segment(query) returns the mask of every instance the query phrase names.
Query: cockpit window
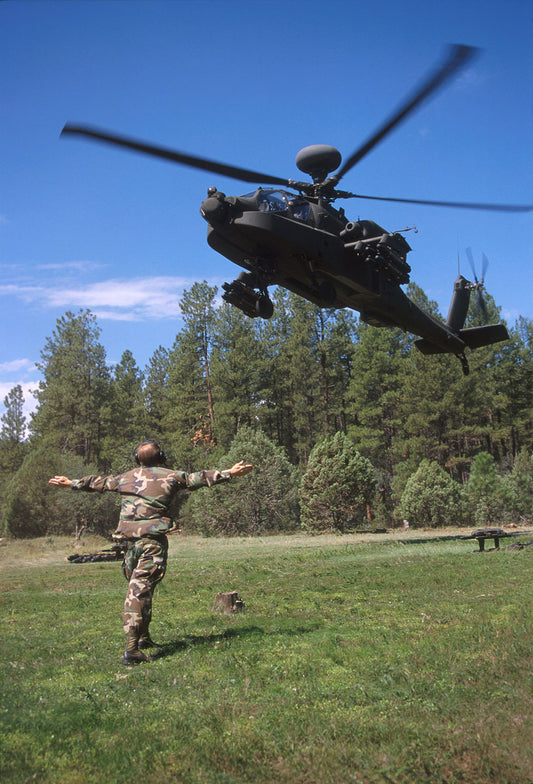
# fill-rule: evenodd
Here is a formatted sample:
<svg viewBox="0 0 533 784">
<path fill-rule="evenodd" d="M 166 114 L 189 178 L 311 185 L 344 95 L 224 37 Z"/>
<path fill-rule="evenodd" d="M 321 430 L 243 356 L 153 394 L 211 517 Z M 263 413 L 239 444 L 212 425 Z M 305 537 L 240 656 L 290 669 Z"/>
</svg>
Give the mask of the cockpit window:
<svg viewBox="0 0 533 784">
<path fill-rule="evenodd" d="M 288 201 L 285 193 L 281 191 L 260 191 L 258 198 L 258 204 L 260 211 L 267 212 L 277 212 L 275 213 L 286 212 L 288 209 Z"/>
<path fill-rule="evenodd" d="M 310 208 L 309 203 L 302 201 L 296 200 L 292 200 L 291 204 L 292 214 L 294 217 L 302 221 L 307 221 L 309 214 Z"/>
<path fill-rule="evenodd" d="M 293 194 L 279 190 L 260 189 L 257 193 L 257 199 L 258 209 L 263 212 L 268 212 L 280 214 L 286 214 L 305 222 L 309 215 L 309 204 Z M 247 194 L 248 197 L 253 194 Z"/>
</svg>

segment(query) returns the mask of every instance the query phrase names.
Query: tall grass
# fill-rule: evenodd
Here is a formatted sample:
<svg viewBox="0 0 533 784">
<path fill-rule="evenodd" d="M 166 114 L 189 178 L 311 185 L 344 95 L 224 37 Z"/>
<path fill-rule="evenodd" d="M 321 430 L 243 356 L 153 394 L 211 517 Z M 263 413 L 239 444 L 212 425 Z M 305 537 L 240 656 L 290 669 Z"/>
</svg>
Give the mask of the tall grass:
<svg viewBox="0 0 533 784">
<path fill-rule="evenodd" d="M 161 646 L 153 663 L 129 669 L 119 663 L 124 644 L 120 616 L 126 586 L 117 563 L 66 564 L 67 541 L 12 543 L 1 550 L 0 781 L 62 784 L 183 782 L 187 784 L 310 784 L 438 782 L 521 784 L 533 781 L 531 742 L 533 738 L 533 671 L 532 551 L 476 552 L 475 541 L 400 544 L 382 539 L 361 542 L 354 537 L 296 537 L 255 540 L 172 539 L 169 571 L 155 596 L 152 633 Z M 236 589 L 246 604 L 245 612 L 229 617 L 211 611 L 216 592 Z"/>
</svg>

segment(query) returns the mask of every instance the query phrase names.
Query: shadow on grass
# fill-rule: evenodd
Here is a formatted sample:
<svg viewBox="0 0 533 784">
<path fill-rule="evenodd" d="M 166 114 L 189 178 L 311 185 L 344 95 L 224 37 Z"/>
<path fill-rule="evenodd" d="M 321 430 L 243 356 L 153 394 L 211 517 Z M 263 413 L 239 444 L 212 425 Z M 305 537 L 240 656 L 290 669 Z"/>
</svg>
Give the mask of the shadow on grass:
<svg viewBox="0 0 533 784">
<path fill-rule="evenodd" d="M 181 651 L 195 646 L 210 645 L 230 639 L 255 635 L 283 635 L 296 636 L 314 631 L 318 628 L 318 625 L 312 625 L 308 627 L 298 627 L 285 629 L 281 628 L 266 631 L 258 626 L 252 626 L 227 629 L 222 632 L 216 634 L 200 635 L 184 635 L 182 638 L 156 646 L 158 647 L 150 652 L 150 659 L 155 660 L 171 656 Z"/>
</svg>

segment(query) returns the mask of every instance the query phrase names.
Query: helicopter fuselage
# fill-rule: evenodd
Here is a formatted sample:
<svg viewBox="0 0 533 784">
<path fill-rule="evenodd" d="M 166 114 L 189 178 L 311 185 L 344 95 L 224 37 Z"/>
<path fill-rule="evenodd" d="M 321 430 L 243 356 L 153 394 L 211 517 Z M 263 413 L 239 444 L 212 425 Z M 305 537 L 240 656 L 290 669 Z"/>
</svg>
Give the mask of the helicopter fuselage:
<svg viewBox="0 0 533 784">
<path fill-rule="evenodd" d="M 228 197 L 211 187 L 200 211 L 208 224 L 208 242 L 211 247 L 244 269 L 235 282 L 223 284 L 225 300 L 252 317 L 270 318 L 273 310 L 267 286 L 279 285 L 322 307 L 355 309 L 364 321 L 376 326 L 397 327 L 419 336 L 416 345 L 424 354 L 453 353 L 461 357 L 464 373 L 468 370 L 464 350 L 498 342 L 509 338 L 504 324 L 463 329 L 471 292 L 481 293 L 483 281 L 472 283 L 459 276 L 454 285 L 454 295 L 446 324 L 421 309 L 407 297 L 401 286 L 409 282 L 410 267 L 405 260 L 410 247 L 400 232 L 389 233 L 376 223 L 368 220 L 348 221 L 342 209 L 336 210 L 331 205 L 335 200 L 356 198 L 446 207 L 512 212 L 530 212 L 533 206 L 399 198 L 358 194 L 338 189 L 339 181 L 392 132 L 459 72 L 476 54 L 472 47 L 456 44 L 448 52 L 441 63 L 429 72 L 397 108 L 343 163 L 340 151 L 329 145 L 318 144 L 305 147 L 296 155 L 296 166 L 312 180 L 302 182 L 194 155 L 90 126 L 66 123 L 61 134 L 76 135 L 243 182 L 273 186 L 239 197 Z"/>
<path fill-rule="evenodd" d="M 442 352 L 462 355 L 467 345 L 455 331 L 422 310 L 406 296 L 400 285 L 409 282 L 410 268 L 405 259 L 410 247 L 401 233 L 389 233 L 373 221 L 348 222 L 342 210 L 335 210 L 324 200 L 304 198 L 286 191 L 260 188 L 253 193 L 240 197 L 228 197 L 214 189 L 209 190 L 207 199 L 202 203 L 201 213 L 208 223 L 207 241 L 212 248 L 250 273 L 225 286 L 225 299 L 252 316 L 261 315 L 260 308 L 254 309 L 253 291 L 258 290 L 258 298 L 267 296 L 267 286 L 279 285 L 321 307 L 340 308 L 346 307 L 358 311 L 364 321 L 374 326 L 397 327 L 426 339 Z"/>
</svg>

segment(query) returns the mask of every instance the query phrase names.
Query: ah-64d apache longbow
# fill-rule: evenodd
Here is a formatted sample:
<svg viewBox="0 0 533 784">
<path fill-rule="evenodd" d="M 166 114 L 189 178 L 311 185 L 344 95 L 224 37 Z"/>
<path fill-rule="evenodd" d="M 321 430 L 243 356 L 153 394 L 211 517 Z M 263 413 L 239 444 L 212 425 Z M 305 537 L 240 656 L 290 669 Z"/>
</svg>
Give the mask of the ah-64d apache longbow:
<svg viewBox="0 0 533 784">
<path fill-rule="evenodd" d="M 446 323 L 441 322 L 412 302 L 400 287 L 408 282 L 411 269 L 406 260 L 410 247 L 400 232 L 389 233 L 372 220 L 348 221 L 343 210 L 333 208 L 332 203 L 338 199 L 358 198 L 508 212 L 532 211 L 533 205 L 510 205 L 433 201 L 369 196 L 338 190 L 339 181 L 401 122 L 465 65 L 476 50 L 467 46 L 453 46 L 439 67 L 430 73 L 403 105 L 338 169 L 342 161 L 339 150 L 327 145 L 312 145 L 301 150 L 296 157 L 297 167 L 312 178 L 312 182 L 301 182 L 269 175 L 172 150 L 92 127 L 68 123 L 61 134 L 80 135 L 242 181 L 278 187 L 260 187 L 245 196 L 228 196 L 211 186 L 199 210 L 208 224 L 207 240 L 211 247 L 244 269 L 235 281 L 224 284 L 224 299 L 251 317 L 270 318 L 274 310 L 267 288 L 274 284 L 288 289 L 320 307 L 358 310 L 362 320 L 374 326 L 397 327 L 420 337 L 415 344 L 424 354 L 451 353 L 460 357 L 464 372 L 469 372 L 464 350 L 495 343 L 509 338 L 505 325 L 499 324 L 464 329 L 471 293 L 481 294 L 483 280 L 472 283 L 460 275 L 455 282 L 452 300 Z"/>
</svg>

